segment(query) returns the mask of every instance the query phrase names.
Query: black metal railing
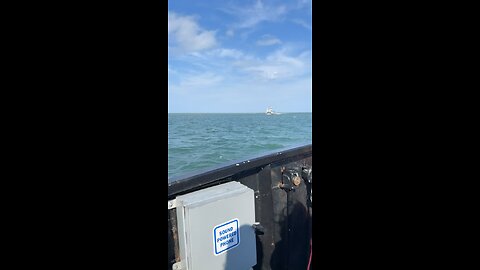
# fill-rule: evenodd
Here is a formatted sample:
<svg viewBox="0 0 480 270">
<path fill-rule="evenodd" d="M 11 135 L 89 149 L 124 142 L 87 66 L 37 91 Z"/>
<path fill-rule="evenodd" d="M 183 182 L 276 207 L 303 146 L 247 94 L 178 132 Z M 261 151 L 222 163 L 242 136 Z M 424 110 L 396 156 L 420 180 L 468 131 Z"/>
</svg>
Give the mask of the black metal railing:
<svg viewBox="0 0 480 270">
<path fill-rule="evenodd" d="M 230 181 L 237 181 L 254 190 L 255 198 L 255 218 L 262 229 L 262 233 L 256 236 L 257 246 L 257 264 L 253 269 L 306 269 L 310 255 L 312 199 L 312 144 L 307 144 L 274 151 L 254 158 L 235 161 L 207 170 L 200 171 L 168 179 L 168 199 L 173 199 L 177 196 L 211 186 L 221 184 Z M 170 209 L 168 215 L 168 246 L 169 270 L 179 257 L 176 226 L 176 209 Z"/>
</svg>

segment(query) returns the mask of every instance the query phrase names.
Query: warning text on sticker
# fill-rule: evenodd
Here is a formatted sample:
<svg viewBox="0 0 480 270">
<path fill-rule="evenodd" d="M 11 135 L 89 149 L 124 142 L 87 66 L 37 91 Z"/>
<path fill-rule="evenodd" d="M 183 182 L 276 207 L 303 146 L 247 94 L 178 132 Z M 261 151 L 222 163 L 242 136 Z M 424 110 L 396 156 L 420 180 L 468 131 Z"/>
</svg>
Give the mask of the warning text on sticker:
<svg viewBox="0 0 480 270">
<path fill-rule="evenodd" d="M 239 236 L 238 225 L 238 218 L 228 222 L 217 226 L 214 229 L 214 242 L 215 240 L 214 251 L 215 255 L 218 255 L 238 245 L 240 240 Z"/>
</svg>

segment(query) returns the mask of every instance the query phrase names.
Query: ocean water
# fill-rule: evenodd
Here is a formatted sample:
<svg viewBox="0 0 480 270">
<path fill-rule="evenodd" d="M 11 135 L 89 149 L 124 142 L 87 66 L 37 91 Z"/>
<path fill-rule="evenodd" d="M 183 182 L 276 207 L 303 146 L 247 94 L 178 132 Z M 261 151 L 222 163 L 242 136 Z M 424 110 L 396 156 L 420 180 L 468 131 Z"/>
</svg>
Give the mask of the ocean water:
<svg viewBox="0 0 480 270">
<path fill-rule="evenodd" d="M 175 113 L 168 115 L 168 177 L 178 176 L 188 173 L 215 167 L 230 162 L 249 158 L 275 150 L 297 145 L 312 143 L 312 113 L 287 113 L 269 116 L 263 113 L 234 113 L 230 114 L 198 113 Z"/>
</svg>

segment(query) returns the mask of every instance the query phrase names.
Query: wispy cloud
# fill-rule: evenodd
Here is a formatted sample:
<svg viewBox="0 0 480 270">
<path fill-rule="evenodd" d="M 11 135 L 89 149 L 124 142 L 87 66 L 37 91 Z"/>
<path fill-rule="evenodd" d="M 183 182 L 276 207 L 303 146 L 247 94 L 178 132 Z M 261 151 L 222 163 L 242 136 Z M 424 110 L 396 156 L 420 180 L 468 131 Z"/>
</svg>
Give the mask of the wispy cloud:
<svg viewBox="0 0 480 270">
<path fill-rule="evenodd" d="M 263 35 L 261 39 L 257 40 L 256 44 L 260 46 L 269 46 L 277 44 L 281 44 L 281 41 L 277 38 L 271 35 Z"/>
<path fill-rule="evenodd" d="M 311 30 L 311 0 L 212 0 L 213 2 L 194 1 L 187 3 L 183 1 L 169 0 L 168 27 L 168 94 L 169 110 L 176 112 L 263 112 L 267 103 L 280 111 L 300 111 L 311 110 L 312 79 L 311 74 L 312 63 Z"/>
<path fill-rule="evenodd" d="M 207 87 L 215 85 L 219 83 L 223 80 L 223 77 L 219 75 L 212 72 L 207 72 L 203 73 L 195 74 L 185 76 L 182 81 L 181 80 L 180 86 L 187 87 L 193 87 L 198 88 Z"/>
<path fill-rule="evenodd" d="M 312 30 L 312 24 L 300 19 L 293 19 L 292 22 L 294 22 L 296 24 L 300 25 L 309 30 Z"/>
<path fill-rule="evenodd" d="M 169 48 L 173 52 L 195 52 L 209 49 L 217 45 L 216 37 L 215 36 L 216 32 L 204 30 L 199 26 L 193 17 L 189 16 L 182 16 L 170 11 L 168 13 L 168 26 Z"/>
<path fill-rule="evenodd" d="M 222 48 L 220 49 L 216 49 L 209 52 L 207 54 L 211 56 L 227 57 L 230 58 L 238 59 L 244 56 L 243 52 L 239 51 L 241 50 L 231 49 Z"/>
<path fill-rule="evenodd" d="M 233 37 L 235 33 L 234 32 L 232 29 L 230 29 L 226 31 L 226 35 L 229 37 Z"/>
<path fill-rule="evenodd" d="M 295 56 L 288 54 L 288 50 L 286 48 L 282 48 L 263 58 L 247 59 L 245 58 L 234 63 L 234 65 L 244 72 L 260 80 L 288 80 L 303 76 L 311 73 L 311 56 L 310 52 L 303 52 Z"/>
<path fill-rule="evenodd" d="M 297 6 L 298 8 L 309 7 L 312 5 L 312 1 L 310 0 L 298 0 L 297 2 Z"/>
<path fill-rule="evenodd" d="M 274 5 L 266 4 L 261 0 L 256 0 L 254 4 L 250 6 L 232 6 L 225 8 L 220 9 L 229 14 L 235 16 L 240 20 L 233 26 L 238 29 L 255 27 L 258 24 L 265 21 L 276 21 L 280 19 L 287 11 L 287 5 Z"/>
<path fill-rule="evenodd" d="M 311 76 L 307 76 L 288 81 L 253 81 L 223 85 L 220 91 L 215 91 L 210 88 L 204 88 L 201 95 L 193 95 L 192 93 L 198 90 L 180 86 L 172 87 L 176 98 L 170 99 L 170 105 L 175 111 L 182 112 L 188 112 L 193 110 L 190 104 L 195 104 L 195 111 L 200 112 L 264 112 L 266 106 L 271 105 L 278 111 L 311 111 Z M 215 102 L 220 100 L 223 102 Z"/>
<path fill-rule="evenodd" d="M 237 49 L 222 48 L 210 50 L 203 52 L 192 53 L 183 57 L 182 62 L 189 63 L 190 70 L 185 69 L 170 74 L 175 75 L 182 74 L 180 83 L 183 85 L 189 85 L 194 86 L 197 82 L 199 86 L 224 81 L 234 81 L 239 84 L 249 81 L 270 81 L 274 80 L 285 81 L 296 79 L 311 74 L 311 50 L 300 51 L 293 46 L 286 44 L 264 57 L 249 54 Z"/>
</svg>

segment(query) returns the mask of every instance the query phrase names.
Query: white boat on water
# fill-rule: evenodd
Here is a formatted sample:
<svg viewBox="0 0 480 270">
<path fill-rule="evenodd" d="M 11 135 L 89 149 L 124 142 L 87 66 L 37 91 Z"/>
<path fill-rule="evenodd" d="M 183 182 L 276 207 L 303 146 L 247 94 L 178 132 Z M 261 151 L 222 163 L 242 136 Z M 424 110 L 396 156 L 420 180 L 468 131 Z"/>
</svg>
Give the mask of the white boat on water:
<svg viewBox="0 0 480 270">
<path fill-rule="evenodd" d="M 280 113 L 273 111 L 272 107 L 268 107 L 266 111 L 266 115 L 279 115 Z"/>
</svg>

